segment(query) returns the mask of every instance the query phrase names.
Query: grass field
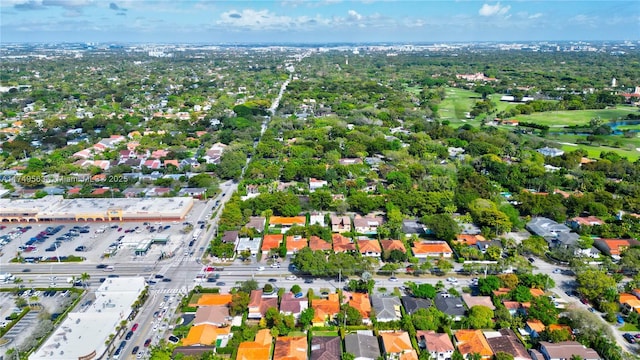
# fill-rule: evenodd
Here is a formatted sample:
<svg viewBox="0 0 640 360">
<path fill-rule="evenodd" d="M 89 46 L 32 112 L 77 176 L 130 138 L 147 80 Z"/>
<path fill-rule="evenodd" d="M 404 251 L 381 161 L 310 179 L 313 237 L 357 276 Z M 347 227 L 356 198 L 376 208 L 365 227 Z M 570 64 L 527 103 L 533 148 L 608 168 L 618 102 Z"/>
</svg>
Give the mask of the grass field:
<svg viewBox="0 0 640 360">
<path fill-rule="evenodd" d="M 519 115 L 515 117 L 521 121 L 534 122 L 536 123 L 550 126 L 552 132 L 554 127 L 581 125 L 589 124 L 590 120 L 598 117 L 606 123 L 612 120 L 617 120 L 626 117 L 628 114 L 633 113 L 637 114 L 638 110 L 634 108 L 620 106 L 614 109 L 592 110 L 559 111 L 536 113 L 529 115 Z"/>
<path fill-rule="evenodd" d="M 548 135 L 547 139 L 558 142 L 563 150 L 568 151 L 573 151 L 579 149 L 587 150 L 590 158 L 599 158 L 601 152 L 607 152 L 611 151 L 615 152 L 631 161 L 634 161 L 640 158 L 640 151 L 636 150 L 636 149 L 640 148 L 640 137 L 630 138 L 625 138 L 621 136 L 610 136 L 602 138 L 602 143 L 595 143 L 591 145 L 579 144 L 575 144 L 580 140 L 587 138 L 583 135 L 563 134 L 554 134 L 552 133 Z"/>
<path fill-rule="evenodd" d="M 454 88 L 446 88 L 446 97 L 439 105 L 439 113 L 442 120 L 450 120 L 451 125 L 455 126 L 468 121 L 472 119 L 466 119 L 466 113 L 470 111 L 476 101 L 480 100 L 480 95 L 472 91 Z"/>
</svg>

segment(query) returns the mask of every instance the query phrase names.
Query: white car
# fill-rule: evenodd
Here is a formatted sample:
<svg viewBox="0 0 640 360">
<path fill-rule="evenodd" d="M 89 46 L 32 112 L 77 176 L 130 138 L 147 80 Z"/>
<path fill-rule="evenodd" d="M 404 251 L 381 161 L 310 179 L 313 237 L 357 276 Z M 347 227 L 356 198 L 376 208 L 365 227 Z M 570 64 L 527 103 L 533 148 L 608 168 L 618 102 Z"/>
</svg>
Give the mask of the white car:
<svg viewBox="0 0 640 360">
<path fill-rule="evenodd" d="M 391 282 L 398 282 L 398 278 L 396 277 L 390 277 L 389 280 Z"/>
<path fill-rule="evenodd" d="M 448 283 L 449 282 L 452 283 L 456 283 L 459 281 L 455 278 L 451 277 L 446 279 Z"/>
<path fill-rule="evenodd" d="M 297 276 L 293 275 L 289 275 L 291 276 L 287 276 L 286 279 L 287 280 L 296 280 L 297 278 Z"/>
<path fill-rule="evenodd" d="M 280 264 L 278 263 L 274 263 L 269 267 L 274 268 L 280 268 Z"/>
<path fill-rule="evenodd" d="M 265 267 L 263 266 L 261 266 L 257 268 L 257 271 L 261 271 L 265 270 Z"/>
</svg>

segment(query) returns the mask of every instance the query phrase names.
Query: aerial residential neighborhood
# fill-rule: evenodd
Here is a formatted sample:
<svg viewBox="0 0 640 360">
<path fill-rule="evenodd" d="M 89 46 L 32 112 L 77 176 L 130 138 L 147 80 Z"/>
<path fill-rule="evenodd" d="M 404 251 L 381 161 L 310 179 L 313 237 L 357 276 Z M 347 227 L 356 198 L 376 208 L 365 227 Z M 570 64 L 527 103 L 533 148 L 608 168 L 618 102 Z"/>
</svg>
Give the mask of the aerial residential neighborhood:
<svg viewBox="0 0 640 360">
<path fill-rule="evenodd" d="M 16 0 L 0 4 L 3 17 L 0 63 L 0 359 L 410 360 L 620 360 L 640 357 L 640 66 L 639 40 L 602 40 L 601 34 L 628 35 L 639 10 L 626 2 L 544 3 L 549 9 L 574 15 L 555 24 L 567 34 L 555 39 L 539 21 L 552 14 L 527 2 L 305 2 L 260 2 L 261 11 L 239 2 L 56 2 Z M 460 25 L 461 40 L 421 39 L 426 25 L 444 35 L 435 18 L 421 18 L 441 5 L 442 17 Z M 509 34 L 493 39 L 484 26 L 550 38 L 513 41 Z M 78 28 L 80 15 L 104 27 Z M 587 14 L 614 13 L 616 21 L 606 21 Z M 92 41 L 109 33 L 120 34 L 121 40 Z M 196 42 L 202 32 L 226 37 Z M 588 38 L 574 41 L 576 27 Z M 480 27 L 468 27 L 475 17 L 483 20 Z M 35 41 L 58 35 L 57 41 Z"/>
</svg>

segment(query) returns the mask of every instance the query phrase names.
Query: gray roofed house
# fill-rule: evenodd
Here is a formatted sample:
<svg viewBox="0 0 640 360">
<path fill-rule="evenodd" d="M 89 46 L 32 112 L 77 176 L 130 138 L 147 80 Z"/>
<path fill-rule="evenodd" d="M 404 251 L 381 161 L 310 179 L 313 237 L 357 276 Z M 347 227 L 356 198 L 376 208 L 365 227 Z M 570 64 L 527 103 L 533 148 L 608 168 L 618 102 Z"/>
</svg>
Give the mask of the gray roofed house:
<svg viewBox="0 0 640 360">
<path fill-rule="evenodd" d="M 425 229 L 425 227 L 416 219 L 405 219 L 407 220 L 403 220 L 402 227 L 402 231 L 406 236 L 410 236 L 413 234 L 422 235 L 426 234 Z"/>
<path fill-rule="evenodd" d="M 345 351 L 352 354 L 355 356 L 355 360 L 377 360 L 381 355 L 379 344 L 377 337 L 370 334 L 366 334 L 360 332 L 356 333 L 352 333 L 345 336 Z M 371 333 L 371 331 L 367 331 L 365 332 Z"/>
<path fill-rule="evenodd" d="M 263 232 L 265 227 L 266 219 L 265 217 L 255 216 L 253 216 L 249 218 L 249 222 L 244 226 L 247 228 L 252 228 L 261 233 Z"/>
<path fill-rule="evenodd" d="M 222 243 L 231 243 L 235 244 L 238 242 L 239 238 L 239 231 L 225 231 L 221 239 Z"/>
<path fill-rule="evenodd" d="M 455 297 L 448 294 L 441 294 L 436 295 L 435 301 L 435 305 L 437 309 L 448 315 L 453 317 L 455 321 L 460 321 L 465 314 L 466 310 L 463 301 L 461 297 Z"/>
<path fill-rule="evenodd" d="M 336 336 L 313 336 L 311 343 L 311 360 L 340 360 L 342 356 L 341 343 L 340 337 Z"/>
<path fill-rule="evenodd" d="M 201 196 L 205 194 L 206 190 L 205 188 L 183 188 L 179 190 L 178 195 L 179 196 Z"/>
<path fill-rule="evenodd" d="M 502 249 L 502 244 L 500 240 L 490 240 L 486 241 L 477 241 L 476 245 L 481 252 L 484 254 L 489 246 L 494 246 L 499 248 Z"/>
<path fill-rule="evenodd" d="M 412 296 L 402 296 L 401 301 L 403 305 L 406 312 L 411 315 L 420 309 L 426 309 L 432 306 L 432 300 L 428 299 L 417 298 Z"/>
<path fill-rule="evenodd" d="M 571 232 L 571 228 L 563 224 L 560 224 L 550 219 L 543 217 L 535 217 L 526 226 L 527 229 L 534 234 L 543 237 L 548 242 L 551 247 L 570 247 L 574 246 L 579 238 L 579 235 Z"/>
<path fill-rule="evenodd" d="M 378 322 L 384 322 L 395 321 L 400 320 L 401 316 L 401 302 L 399 298 L 395 296 L 390 296 L 372 295 L 371 297 L 372 307 L 376 313 L 376 317 Z"/>
<path fill-rule="evenodd" d="M 537 149 L 536 151 L 544 156 L 553 157 L 562 156 L 564 153 L 564 151 L 560 149 L 556 148 L 546 147 L 542 147 L 544 148 Z"/>
</svg>

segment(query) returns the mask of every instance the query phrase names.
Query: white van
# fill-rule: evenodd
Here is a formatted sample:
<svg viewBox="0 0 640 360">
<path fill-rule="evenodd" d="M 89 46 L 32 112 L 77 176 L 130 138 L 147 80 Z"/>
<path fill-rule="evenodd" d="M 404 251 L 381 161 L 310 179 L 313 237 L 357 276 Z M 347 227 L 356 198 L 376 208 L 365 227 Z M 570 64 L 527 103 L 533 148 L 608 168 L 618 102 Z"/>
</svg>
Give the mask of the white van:
<svg viewBox="0 0 640 360">
<path fill-rule="evenodd" d="M 111 272 L 115 270 L 115 269 L 113 265 L 110 265 L 105 268 L 104 269 L 105 272 Z"/>
</svg>

